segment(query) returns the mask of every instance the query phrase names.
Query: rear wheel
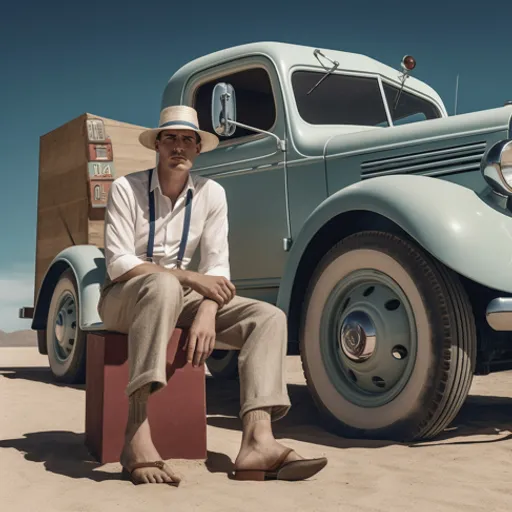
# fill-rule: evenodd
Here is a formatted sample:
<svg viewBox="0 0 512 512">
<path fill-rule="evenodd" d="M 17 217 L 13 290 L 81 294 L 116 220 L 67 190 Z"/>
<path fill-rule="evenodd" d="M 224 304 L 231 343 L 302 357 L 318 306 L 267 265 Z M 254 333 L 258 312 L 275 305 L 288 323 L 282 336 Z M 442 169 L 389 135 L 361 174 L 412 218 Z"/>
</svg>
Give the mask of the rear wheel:
<svg viewBox="0 0 512 512">
<path fill-rule="evenodd" d="M 79 327 L 79 302 L 76 281 L 73 272 L 69 269 L 62 274 L 54 290 L 49 309 L 46 332 L 46 344 L 50 367 L 55 379 L 60 382 L 71 384 L 81 384 L 85 382 L 86 344 L 86 334 Z"/>
<path fill-rule="evenodd" d="M 301 355 L 305 376 L 314 399 L 330 427 L 345 436 L 405 440 L 435 437 L 454 419 L 468 394 L 474 370 L 476 354 L 476 333 L 470 303 L 456 275 L 432 259 L 417 246 L 397 236 L 381 232 L 363 232 L 348 237 L 335 246 L 322 260 L 316 269 L 305 299 L 301 329 Z"/>
<path fill-rule="evenodd" d="M 234 380 L 238 378 L 238 359 L 239 351 L 235 350 L 213 350 L 213 351 L 209 358 L 207 359 L 206 364 L 212 376 L 219 379 Z"/>
</svg>

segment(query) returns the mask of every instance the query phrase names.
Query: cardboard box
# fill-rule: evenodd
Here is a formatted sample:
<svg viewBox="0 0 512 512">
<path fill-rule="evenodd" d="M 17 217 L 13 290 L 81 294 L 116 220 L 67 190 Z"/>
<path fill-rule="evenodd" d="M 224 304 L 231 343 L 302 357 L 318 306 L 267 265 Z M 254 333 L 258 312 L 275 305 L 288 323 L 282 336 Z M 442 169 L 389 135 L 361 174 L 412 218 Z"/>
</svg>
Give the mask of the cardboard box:
<svg viewBox="0 0 512 512">
<path fill-rule="evenodd" d="M 104 243 L 104 212 L 110 186 L 114 178 L 156 166 L 156 153 L 140 145 L 138 137 L 145 127 L 85 113 L 40 137 L 37 215 L 36 269 L 35 273 L 34 300 L 36 299 L 44 275 L 57 253 L 75 244 L 91 244 L 103 249 Z M 112 161 L 89 161 L 90 145 L 111 145 Z"/>
</svg>

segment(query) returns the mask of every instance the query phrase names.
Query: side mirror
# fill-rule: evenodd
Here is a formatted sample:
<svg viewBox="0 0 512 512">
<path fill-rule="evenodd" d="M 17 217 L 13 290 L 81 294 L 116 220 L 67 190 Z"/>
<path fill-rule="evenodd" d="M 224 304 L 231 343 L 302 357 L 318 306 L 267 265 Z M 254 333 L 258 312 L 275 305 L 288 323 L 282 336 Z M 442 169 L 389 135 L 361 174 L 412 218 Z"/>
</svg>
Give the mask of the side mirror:
<svg viewBox="0 0 512 512">
<path fill-rule="evenodd" d="M 213 128 L 217 135 L 228 137 L 234 134 L 236 127 L 236 103 L 235 90 L 231 84 L 223 83 L 218 83 L 215 87 L 212 94 L 212 105 L 211 107 L 212 123 Z"/>
</svg>

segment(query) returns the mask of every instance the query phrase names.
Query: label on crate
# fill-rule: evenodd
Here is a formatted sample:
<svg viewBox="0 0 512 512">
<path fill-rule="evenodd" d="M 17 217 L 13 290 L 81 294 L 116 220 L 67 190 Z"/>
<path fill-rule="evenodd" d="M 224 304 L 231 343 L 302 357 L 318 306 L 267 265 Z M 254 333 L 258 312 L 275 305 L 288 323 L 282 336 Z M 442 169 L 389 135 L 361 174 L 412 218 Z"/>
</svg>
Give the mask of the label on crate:
<svg viewBox="0 0 512 512">
<path fill-rule="evenodd" d="M 88 145 L 88 161 L 113 161 L 113 156 L 112 145 L 111 143 L 99 144 L 95 144 L 93 143 Z"/>
<path fill-rule="evenodd" d="M 107 139 L 104 125 L 103 120 L 99 119 L 87 119 L 86 122 L 88 138 L 89 142 L 102 142 Z"/>
<path fill-rule="evenodd" d="M 108 162 L 99 162 L 88 162 L 88 173 L 90 179 L 110 179 L 115 177 L 115 172 L 114 163 L 110 161 Z"/>
<path fill-rule="evenodd" d="M 89 183 L 90 183 L 90 203 L 93 208 L 105 208 L 107 203 L 108 196 L 111 184 L 113 180 L 111 179 L 91 179 Z"/>
</svg>

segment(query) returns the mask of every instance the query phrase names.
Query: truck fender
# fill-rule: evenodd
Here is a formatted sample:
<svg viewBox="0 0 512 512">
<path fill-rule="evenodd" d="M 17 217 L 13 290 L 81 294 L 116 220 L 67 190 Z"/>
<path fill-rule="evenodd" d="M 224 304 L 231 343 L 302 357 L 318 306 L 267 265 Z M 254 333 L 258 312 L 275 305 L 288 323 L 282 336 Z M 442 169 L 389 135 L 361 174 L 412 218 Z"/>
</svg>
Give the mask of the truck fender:
<svg viewBox="0 0 512 512">
<path fill-rule="evenodd" d="M 291 304 L 293 287 L 301 259 L 316 233 L 331 219 L 345 213 L 363 211 L 376 213 L 395 223 L 428 252 L 449 268 L 475 282 L 494 289 L 512 293 L 512 218 L 510 212 L 499 209 L 486 202 L 471 189 L 439 178 L 423 176 L 394 175 L 374 178 L 351 185 L 333 194 L 324 201 L 310 214 L 292 245 L 281 282 L 277 302 L 278 307 L 288 314 Z"/>
<path fill-rule="evenodd" d="M 79 302 L 79 328 L 85 331 L 101 329 L 103 325 L 97 309 L 101 288 L 106 272 L 104 253 L 97 247 L 93 245 L 77 245 L 65 249 L 56 255 L 52 261 L 42 281 L 35 306 L 32 324 L 32 330 L 46 330 L 47 317 L 50 303 L 54 289 L 62 273 L 68 269 L 72 270 L 76 279 Z"/>
</svg>

